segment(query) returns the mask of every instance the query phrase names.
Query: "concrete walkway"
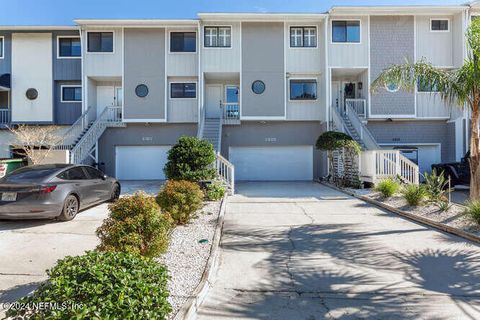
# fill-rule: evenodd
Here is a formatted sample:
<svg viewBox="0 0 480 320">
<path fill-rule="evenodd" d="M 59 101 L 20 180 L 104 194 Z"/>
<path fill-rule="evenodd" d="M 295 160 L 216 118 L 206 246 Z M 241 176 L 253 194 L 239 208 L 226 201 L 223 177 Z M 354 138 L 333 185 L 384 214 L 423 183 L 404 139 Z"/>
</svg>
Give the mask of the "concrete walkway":
<svg viewBox="0 0 480 320">
<path fill-rule="evenodd" d="M 216 281 L 199 312 L 199 319 L 304 319 L 309 320 L 329 318 L 338 319 L 480 319 L 480 247 L 464 240 L 417 224 L 320 185 L 312 183 L 247 183 L 238 185 L 237 194 L 229 199 L 226 213 L 220 265 Z"/>
</svg>

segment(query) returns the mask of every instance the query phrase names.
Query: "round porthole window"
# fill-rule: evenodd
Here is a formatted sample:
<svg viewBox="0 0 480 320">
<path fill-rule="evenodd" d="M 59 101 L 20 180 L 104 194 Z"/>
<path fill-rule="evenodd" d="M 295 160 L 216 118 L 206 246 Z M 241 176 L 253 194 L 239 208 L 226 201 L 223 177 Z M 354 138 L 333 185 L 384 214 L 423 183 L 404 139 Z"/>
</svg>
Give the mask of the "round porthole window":
<svg viewBox="0 0 480 320">
<path fill-rule="evenodd" d="M 147 96 L 149 92 L 148 87 L 144 84 L 139 84 L 141 85 L 137 85 L 136 89 L 135 87 L 135 92 L 138 97 L 142 98 Z"/>
<path fill-rule="evenodd" d="M 26 92 L 26 96 L 28 98 L 26 99 L 33 100 L 37 99 L 38 95 L 38 91 L 37 90 L 33 88 L 29 88 Z"/>
<path fill-rule="evenodd" d="M 256 94 L 262 94 L 265 90 L 265 84 L 264 82 L 260 80 L 257 80 L 252 83 L 252 91 Z"/>
<path fill-rule="evenodd" d="M 385 87 L 388 92 L 394 93 L 398 91 L 399 91 L 399 87 L 396 83 L 392 82 L 388 82 L 390 83 L 385 84 Z"/>
</svg>

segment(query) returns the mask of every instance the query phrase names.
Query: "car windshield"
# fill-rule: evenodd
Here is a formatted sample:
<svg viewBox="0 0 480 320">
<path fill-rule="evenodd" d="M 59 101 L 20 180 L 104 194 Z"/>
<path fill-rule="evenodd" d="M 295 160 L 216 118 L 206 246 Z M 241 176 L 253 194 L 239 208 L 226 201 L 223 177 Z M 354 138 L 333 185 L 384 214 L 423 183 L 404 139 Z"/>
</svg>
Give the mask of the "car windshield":
<svg viewBox="0 0 480 320">
<path fill-rule="evenodd" d="M 20 169 L 19 169 L 12 172 L 2 179 L 0 181 L 5 182 L 28 182 L 39 181 L 53 174 L 58 171 L 58 168 L 51 168 L 46 167 L 42 168 L 33 168 L 25 167 Z"/>
</svg>

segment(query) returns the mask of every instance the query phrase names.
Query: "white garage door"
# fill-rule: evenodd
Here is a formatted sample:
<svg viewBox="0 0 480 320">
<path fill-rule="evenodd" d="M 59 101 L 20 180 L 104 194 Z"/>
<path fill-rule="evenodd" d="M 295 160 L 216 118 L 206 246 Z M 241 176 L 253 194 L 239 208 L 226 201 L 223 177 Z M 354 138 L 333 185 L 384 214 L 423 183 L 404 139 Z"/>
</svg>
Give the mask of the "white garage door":
<svg viewBox="0 0 480 320">
<path fill-rule="evenodd" d="M 229 160 L 235 165 L 235 174 L 236 180 L 259 181 L 282 181 L 313 180 L 313 146 L 290 146 L 288 147 L 230 147 L 229 152 Z"/>
<path fill-rule="evenodd" d="M 163 169 L 167 161 L 167 153 L 171 146 L 116 146 L 116 178 L 120 180 L 165 180 Z"/>
</svg>

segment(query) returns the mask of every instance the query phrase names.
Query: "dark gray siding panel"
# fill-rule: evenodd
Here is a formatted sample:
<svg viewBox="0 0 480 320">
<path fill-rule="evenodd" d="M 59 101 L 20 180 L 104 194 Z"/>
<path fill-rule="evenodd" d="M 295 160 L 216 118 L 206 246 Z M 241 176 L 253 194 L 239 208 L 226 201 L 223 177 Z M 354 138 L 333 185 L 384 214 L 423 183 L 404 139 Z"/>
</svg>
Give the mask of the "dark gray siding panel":
<svg viewBox="0 0 480 320">
<path fill-rule="evenodd" d="M 270 23 L 249 22 L 242 24 L 242 99 L 242 116 L 251 117 L 281 117 L 285 116 L 285 87 L 284 44 L 284 32 L 283 23 Z M 251 89 L 252 83 L 256 80 L 262 80 L 266 86 L 264 94 L 254 94 Z"/>
<path fill-rule="evenodd" d="M 58 31 L 53 33 L 53 80 L 81 80 L 81 58 L 69 59 L 57 59 L 57 47 L 58 46 L 57 37 L 60 36 L 73 35 L 78 36 L 80 32 L 76 31 Z"/>
<path fill-rule="evenodd" d="M 124 119 L 165 119 L 165 29 L 160 29 L 125 29 L 124 34 L 125 39 L 124 52 Z M 144 84 L 148 86 L 149 92 L 147 96 L 143 98 L 136 97 L 135 89 L 138 84 Z"/>
<path fill-rule="evenodd" d="M 174 145 L 182 135 L 192 136 L 196 136 L 197 132 L 197 124 L 152 124 L 148 125 L 140 124 L 130 124 L 125 128 L 109 128 L 101 137 L 99 141 L 99 169 L 103 171 L 108 175 L 115 176 L 115 146 L 130 146 L 153 145 Z"/>
<path fill-rule="evenodd" d="M 413 62 L 415 49 L 414 40 L 414 20 L 413 16 L 372 16 L 370 19 L 370 29 L 371 35 L 370 39 L 371 69 L 371 79 L 374 80 L 380 74 L 382 70 L 393 64 L 399 64 L 404 63 L 406 59 Z M 400 92 L 391 93 L 381 88 L 377 94 L 371 96 L 371 115 L 415 115 L 415 99 L 413 93 L 398 91 Z"/>
<path fill-rule="evenodd" d="M 442 161 L 450 161 L 455 159 L 455 149 L 453 148 L 455 135 L 452 136 L 452 131 L 446 121 L 415 121 L 381 122 L 376 122 L 370 121 L 367 126 L 379 144 L 426 143 L 440 143 L 441 147 Z"/>
<path fill-rule="evenodd" d="M 4 36 L 4 58 L 0 60 L 0 75 L 8 73 L 11 73 L 11 32 L 7 31 L 0 31 L 0 36 Z"/>
<path fill-rule="evenodd" d="M 73 102 L 63 103 L 61 101 L 61 85 L 81 85 L 81 81 L 55 81 L 54 92 L 54 120 L 55 124 L 64 125 L 72 124 L 80 117 L 82 108 L 82 103 Z"/>
<path fill-rule="evenodd" d="M 222 133 L 222 155 L 228 158 L 229 147 L 276 146 L 302 146 L 304 145 L 315 146 L 316 140 L 320 134 L 326 131 L 326 125 L 319 122 L 267 122 L 264 124 L 249 121 L 243 123 L 239 126 L 224 126 Z M 317 178 L 326 175 L 327 169 L 325 155 L 314 147 L 314 177 Z"/>
</svg>

